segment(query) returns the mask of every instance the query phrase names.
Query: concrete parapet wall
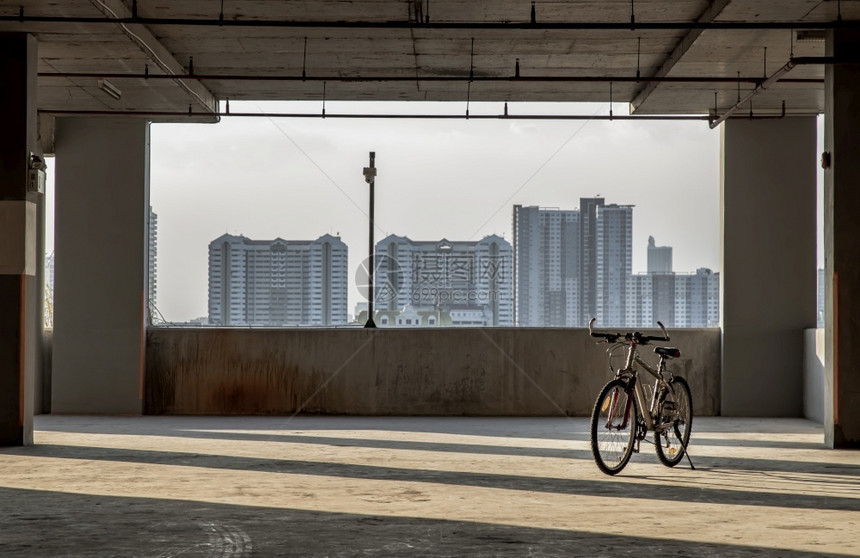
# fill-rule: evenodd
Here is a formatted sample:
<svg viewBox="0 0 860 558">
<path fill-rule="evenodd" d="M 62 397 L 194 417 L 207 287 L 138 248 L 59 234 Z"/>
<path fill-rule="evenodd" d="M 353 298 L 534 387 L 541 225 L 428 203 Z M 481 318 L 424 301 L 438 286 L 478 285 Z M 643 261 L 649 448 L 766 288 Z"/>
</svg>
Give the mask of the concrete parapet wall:
<svg viewBox="0 0 860 558">
<path fill-rule="evenodd" d="M 386 415 L 588 416 L 599 388 L 610 379 L 604 345 L 595 345 L 585 330 L 514 328 L 484 329 L 199 329 L 149 328 L 147 335 L 145 410 L 146 414 L 199 414 L 222 415 L 316 413 L 327 414 Z M 673 330 L 671 343 L 681 349 L 682 358 L 672 362 L 672 370 L 689 380 L 694 398 L 694 412 L 699 415 L 718 415 L 720 402 L 720 330 L 714 329 Z M 649 347 L 644 347 L 645 360 L 654 360 Z"/>
<path fill-rule="evenodd" d="M 803 403 L 804 417 L 823 424 L 825 403 L 824 395 L 825 377 L 825 331 L 822 327 L 818 329 L 809 329 L 804 331 L 804 362 L 803 385 Z"/>
</svg>

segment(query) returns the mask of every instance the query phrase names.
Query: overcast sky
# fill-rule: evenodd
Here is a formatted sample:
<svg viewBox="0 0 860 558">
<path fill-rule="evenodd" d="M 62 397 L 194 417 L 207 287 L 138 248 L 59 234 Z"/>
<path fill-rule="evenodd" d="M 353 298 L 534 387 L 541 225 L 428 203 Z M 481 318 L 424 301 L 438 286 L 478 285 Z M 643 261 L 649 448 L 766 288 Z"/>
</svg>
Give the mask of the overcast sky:
<svg viewBox="0 0 860 558">
<path fill-rule="evenodd" d="M 376 241 L 391 233 L 419 240 L 475 240 L 494 232 L 511 241 L 513 204 L 575 209 L 581 197 L 603 196 L 607 203 L 633 204 L 633 272 L 645 271 L 647 238 L 653 234 L 658 245 L 673 246 L 675 271 L 688 272 L 704 266 L 719 272 L 719 231 L 720 133 L 703 122 L 626 121 L 386 120 L 225 118 L 218 124 L 153 124 L 151 132 L 151 200 L 158 217 L 158 308 L 168 321 L 183 321 L 207 315 L 207 244 L 225 232 L 260 239 L 314 239 L 326 233 L 339 234 L 350 248 L 350 280 L 367 251 L 368 188 L 361 173 L 371 151 L 376 151 Z M 463 113 L 463 103 L 361 104 L 328 102 L 325 112 L 421 112 Z M 510 113 L 608 114 L 609 105 L 511 105 Z M 321 107 L 310 103 L 230 103 L 233 112 L 315 112 Z M 471 105 L 471 114 L 502 112 L 501 104 Z M 351 283 L 349 311 L 361 297 Z M 626 110 L 625 105 L 615 105 L 616 115 Z"/>
</svg>

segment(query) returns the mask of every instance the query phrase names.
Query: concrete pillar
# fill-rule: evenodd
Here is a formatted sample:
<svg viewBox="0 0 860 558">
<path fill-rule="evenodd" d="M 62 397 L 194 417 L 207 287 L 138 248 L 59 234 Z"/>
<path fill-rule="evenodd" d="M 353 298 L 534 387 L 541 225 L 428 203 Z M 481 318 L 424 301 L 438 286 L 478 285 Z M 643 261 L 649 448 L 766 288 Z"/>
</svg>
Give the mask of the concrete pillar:
<svg viewBox="0 0 860 558">
<path fill-rule="evenodd" d="M 40 195 L 28 187 L 31 154 L 38 153 L 37 140 L 36 92 L 37 46 L 34 38 L 25 34 L 0 34 L 0 119 L 3 131 L 0 135 L 0 445 L 25 445 L 33 443 L 34 381 L 38 366 L 43 319 L 39 311 L 42 294 L 37 260 L 44 255 L 38 253 L 38 222 Z"/>
<path fill-rule="evenodd" d="M 860 220 L 857 215 L 860 199 L 860 143 L 857 135 L 860 128 L 860 64 L 838 64 L 825 67 L 825 153 L 830 153 L 830 167 L 824 174 L 825 323 L 825 406 L 824 411 L 825 443 L 831 447 L 860 447 L 860 301 Z M 828 55 L 860 61 L 860 33 L 848 30 L 836 30 L 828 33 L 826 47 Z"/>
<path fill-rule="evenodd" d="M 721 316 L 723 333 L 721 413 L 726 416 L 802 416 L 802 400 L 804 330 L 816 325 L 816 117 L 809 116 L 770 120 L 729 120 L 722 127 L 722 271 Z"/>
<path fill-rule="evenodd" d="M 142 410 L 142 388 L 144 357 L 149 190 L 149 122 L 135 119 L 58 119 L 55 136 L 56 169 L 55 228 L 55 289 L 53 350 L 52 413 L 140 414 Z"/>
</svg>

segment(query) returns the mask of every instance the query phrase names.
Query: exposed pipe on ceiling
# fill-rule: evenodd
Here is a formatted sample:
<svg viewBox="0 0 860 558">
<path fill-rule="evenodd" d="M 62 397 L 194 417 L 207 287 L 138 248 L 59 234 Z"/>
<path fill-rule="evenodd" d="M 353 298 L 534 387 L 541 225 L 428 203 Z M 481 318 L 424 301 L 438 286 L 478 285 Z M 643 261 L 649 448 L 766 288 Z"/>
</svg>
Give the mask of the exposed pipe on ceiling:
<svg viewBox="0 0 860 558">
<path fill-rule="evenodd" d="M 681 77 L 587 76 L 456 76 L 300 76 L 286 75 L 198 74 L 154 74 L 146 72 L 139 74 L 84 72 L 39 72 L 38 78 L 58 78 L 139 79 L 143 80 L 156 79 L 194 79 L 202 81 L 276 81 L 347 82 L 467 82 L 471 81 L 486 82 L 559 82 L 564 83 L 587 82 L 605 83 L 609 82 L 630 83 L 648 82 L 667 83 L 747 83 L 757 85 L 761 84 L 765 78 L 759 77 L 727 77 L 717 76 L 701 77 L 697 76 Z M 823 83 L 823 79 L 809 78 L 779 80 L 785 83 Z"/>
<path fill-rule="evenodd" d="M 117 18 L 66 16 L 28 16 L 22 11 L 17 14 L 0 16 L 0 22 L 31 23 L 90 24 L 127 24 L 173 26 L 254 27 L 364 29 L 417 29 L 440 30 L 624 30 L 628 31 L 641 30 L 795 30 L 822 29 L 860 29 L 860 21 L 845 20 L 829 21 L 763 21 L 749 22 L 745 21 L 637 22 L 553 22 L 438 22 L 417 23 L 412 21 L 328 21 L 215 19 L 201 18 L 169 18 L 133 17 Z"/>
<path fill-rule="evenodd" d="M 517 115 L 505 113 L 501 114 L 396 114 L 372 113 L 299 113 L 268 112 L 254 113 L 229 111 L 213 113 L 170 111 L 148 111 L 62 110 L 40 109 L 39 113 L 60 117 L 87 116 L 124 116 L 150 119 L 154 118 L 189 119 L 205 117 L 278 118 L 362 119 L 397 120 L 405 119 L 424 120 L 494 120 L 595 121 L 629 120 L 656 121 L 692 121 L 711 122 L 712 116 L 707 115 L 660 115 L 656 114 L 608 115 L 581 114 L 563 115 L 527 114 Z M 768 119 L 779 119 L 785 117 L 786 113 L 784 105 L 780 115 L 732 116 L 734 118 L 751 120 Z"/>
<path fill-rule="evenodd" d="M 466 114 L 396 114 L 346 113 L 297 113 L 265 112 L 259 113 L 237 112 L 201 113 L 176 111 L 114 111 L 62 110 L 40 109 L 39 113 L 62 117 L 79 116 L 134 116 L 144 118 L 184 118 L 217 117 L 262 118 L 313 118 L 336 119 L 407 119 L 430 120 L 434 119 L 447 120 L 464 119 L 481 120 L 646 120 L 691 121 L 707 121 L 711 118 L 706 115 L 557 115 L 531 114 L 516 115 L 508 114 L 470 114 L 467 118 Z"/>
<path fill-rule="evenodd" d="M 711 129 L 713 129 L 742 109 L 743 106 L 748 104 L 756 96 L 765 91 L 770 87 L 781 80 L 783 76 L 799 65 L 832 64 L 850 62 L 833 57 L 798 57 L 790 60 L 773 74 L 769 77 L 760 83 L 748 94 L 727 110 L 720 116 L 712 115 L 709 124 Z M 783 106 L 783 114 L 785 110 Z"/>
</svg>

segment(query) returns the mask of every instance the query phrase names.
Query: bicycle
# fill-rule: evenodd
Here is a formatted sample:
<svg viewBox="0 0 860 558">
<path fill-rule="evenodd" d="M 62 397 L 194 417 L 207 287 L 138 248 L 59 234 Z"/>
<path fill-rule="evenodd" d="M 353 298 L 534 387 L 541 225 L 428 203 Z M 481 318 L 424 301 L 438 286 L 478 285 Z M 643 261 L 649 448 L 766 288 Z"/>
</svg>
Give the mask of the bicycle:
<svg viewBox="0 0 860 558">
<path fill-rule="evenodd" d="M 593 330 L 594 317 L 588 323 L 589 335 L 612 345 L 607 351 L 611 370 L 616 376 L 604 386 L 597 397 L 591 416 L 590 429 L 591 450 L 598 468 L 607 475 L 616 475 L 626 466 L 634 452 L 639 454 L 639 447 L 649 431 L 654 433 L 654 444 L 658 458 L 663 465 L 674 468 L 686 454 L 691 469 L 695 469 L 687 451 L 693 416 L 691 392 L 687 381 L 666 368 L 666 361 L 680 357 L 680 351 L 676 347 L 655 346 L 654 351 L 660 358 L 655 370 L 638 355 L 638 348 L 654 341 L 669 342 L 670 338 L 663 324 L 657 321 L 663 336 L 646 336 L 637 331 L 632 333 L 600 333 Z M 640 370 L 645 370 L 655 379 L 653 387 L 639 378 Z M 613 358 L 620 358 L 620 350 L 626 350 L 623 367 L 613 368 Z"/>
</svg>

